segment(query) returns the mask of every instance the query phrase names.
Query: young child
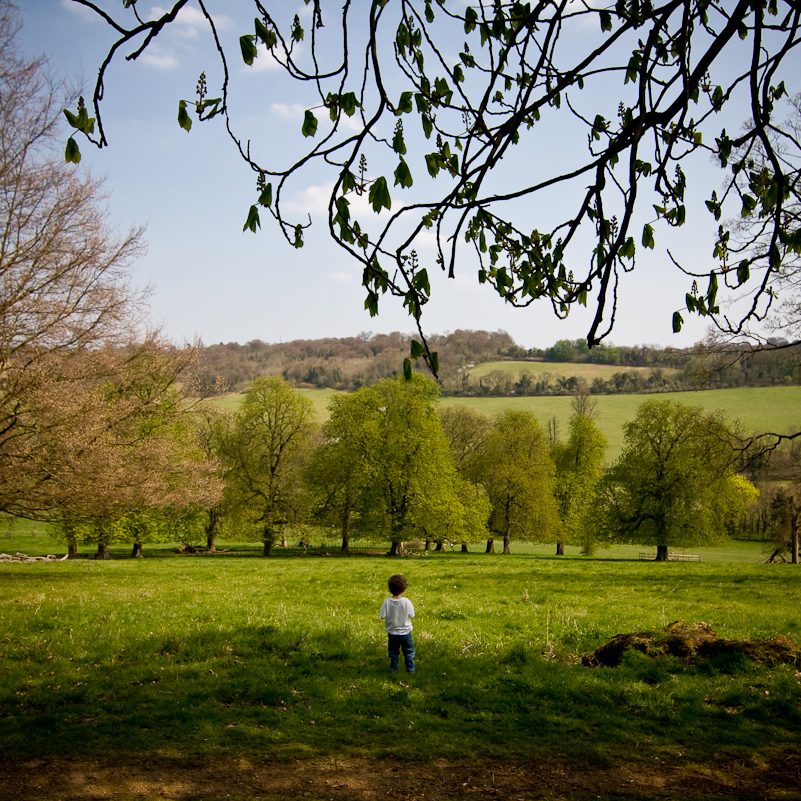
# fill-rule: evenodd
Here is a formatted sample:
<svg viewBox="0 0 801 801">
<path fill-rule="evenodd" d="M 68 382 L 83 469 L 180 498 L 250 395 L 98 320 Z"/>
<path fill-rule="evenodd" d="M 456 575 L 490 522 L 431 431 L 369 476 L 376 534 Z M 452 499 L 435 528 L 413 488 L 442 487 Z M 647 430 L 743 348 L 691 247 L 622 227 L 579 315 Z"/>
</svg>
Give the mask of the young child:
<svg viewBox="0 0 801 801">
<path fill-rule="evenodd" d="M 399 653 L 402 649 L 407 674 L 415 674 L 415 649 L 411 634 L 413 627 L 410 620 L 415 616 L 414 606 L 411 601 L 403 596 L 408 586 L 405 578 L 399 574 L 391 575 L 388 581 L 388 587 L 392 597 L 385 600 L 380 608 L 380 618 L 385 621 L 385 627 L 388 637 L 388 651 L 391 671 L 397 672 Z"/>
</svg>

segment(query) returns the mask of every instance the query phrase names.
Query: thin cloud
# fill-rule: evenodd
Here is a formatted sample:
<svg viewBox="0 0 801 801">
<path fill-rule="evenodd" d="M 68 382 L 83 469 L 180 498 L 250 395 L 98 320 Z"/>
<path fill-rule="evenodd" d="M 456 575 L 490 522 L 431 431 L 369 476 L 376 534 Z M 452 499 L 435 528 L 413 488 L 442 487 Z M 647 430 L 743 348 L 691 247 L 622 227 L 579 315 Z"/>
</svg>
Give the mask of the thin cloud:
<svg viewBox="0 0 801 801">
<path fill-rule="evenodd" d="M 195 39 L 208 24 L 207 20 L 201 11 L 190 6 L 184 6 L 179 12 L 174 22 L 170 29 L 185 39 Z M 211 15 L 215 25 L 219 30 L 232 27 L 232 19 L 225 15 Z M 155 5 L 151 10 L 151 20 L 160 17 L 168 13 L 168 9 Z"/>
<path fill-rule="evenodd" d="M 335 281 L 339 283 L 343 283 L 348 284 L 353 282 L 353 275 L 349 273 L 336 272 L 331 274 L 331 278 Z"/>
<path fill-rule="evenodd" d="M 283 119 L 299 119 L 303 117 L 306 108 L 300 104 L 273 103 L 270 107 L 271 111 Z"/>
</svg>

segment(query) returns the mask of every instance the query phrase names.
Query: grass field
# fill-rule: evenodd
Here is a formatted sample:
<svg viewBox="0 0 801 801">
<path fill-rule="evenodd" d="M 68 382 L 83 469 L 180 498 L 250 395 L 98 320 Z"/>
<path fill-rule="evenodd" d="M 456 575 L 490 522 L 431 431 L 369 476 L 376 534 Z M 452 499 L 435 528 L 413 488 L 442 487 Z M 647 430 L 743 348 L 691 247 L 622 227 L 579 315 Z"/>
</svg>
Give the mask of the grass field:
<svg viewBox="0 0 801 801">
<path fill-rule="evenodd" d="M 0 746 L 7 757 L 167 753 L 194 756 L 224 752 L 247 758 L 298 758 L 320 756 L 420 759 L 433 752 L 447 759 L 536 759 L 557 750 L 565 759 L 603 763 L 615 761 L 767 759 L 801 745 L 801 686 L 796 668 L 735 663 L 692 668 L 671 659 L 632 658 L 618 669 L 587 669 L 576 662 L 617 633 L 667 625 L 675 619 L 708 623 L 725 637 L 800 637 L 801 623 L 796 569 L 742 562 L 648 564 L 629 560 L 447 554 L 397 561 L 378 557 L 324 558 L 188 558 L 0 565 L 0 616 L 3 630 Z M 417 610 L 415 631 L 420 673 L 408 687 L 391 680 L 386 670 L 385 638 L 377 617 L 387 575 L 401 567 Z"/>
<path fill-rule="evenodd" d="M 637 407 L 646 399 L 669 399 L 708 410 L 723 409 L 731 420 L 739 420 L 744 434 L 769 432 L 780 433 L 798 429 L 801 424 L 801 387 L 746 388 L 666 393 L 644 395 L 632 394 L 594 396 L 597 401 L 598 423 L 609 444 L 608 457 L 610 461 L 619 455 L 623 442 L 622 426 L 635 416 Z M 442 405 L 462 404 L 490 416 L 511 408 L 531 411 L 544 426 L 555 415 L 565 436 L 571 412 L 571 396 L 554 397 L 480 398 L 442 398 Z M 334 390 L 302 390 L 314 403 L 318 420 L 322 422 L 328 417 L 327 405 Z M 214 401 L 227 409 L 236 409 L 241 401 L 241 395 L 231 395 Z"/>
<path fill-rule="evenodd" d="M 497 370 L 507 373 L 517 379 L 524 372 L 528 372 L 535 376 L 540 376 L 546 373 L 555 379 L 561 377 L 567 378 L 574 376 L 583 379 L 589 383 L 598 376 L 607 381 L 614 373 L 629 372 L 644 372 L 650 375 L 652 367 L 634 367 L 618 365 L 548 362 L 520 361 L 498 361 L 481 363 L 468 371 L 473 378 L 479 378 Z M 678 371 L 673 369 L 662 369 L 664 376 L 669 379 Z"/>
</svg>

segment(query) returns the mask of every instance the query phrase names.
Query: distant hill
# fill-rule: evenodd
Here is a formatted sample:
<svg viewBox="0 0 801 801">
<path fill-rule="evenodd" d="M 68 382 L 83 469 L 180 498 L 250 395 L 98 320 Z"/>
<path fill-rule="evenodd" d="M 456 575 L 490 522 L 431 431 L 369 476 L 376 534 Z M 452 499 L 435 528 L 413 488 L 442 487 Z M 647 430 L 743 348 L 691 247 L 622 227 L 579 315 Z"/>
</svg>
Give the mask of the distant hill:
<svg viewBox="0 0 801 801">
<path fill-rule="evenodd" d="M 647 393 L 743 387 L 791 386 L 801 384 L 801 350 L 798 346 L 766 351 L 752 351 L 745 346 L 734 352 L 720 353 L 698 346 L 685 349 L 604 345 L 589 350 L 583 340 L 561 340 L 548 349 L 523 349 L 505 332 L 459 330 L 445 335 L 431 335 L 427 345 L 439 354 L 440 380 L 444 396 L 475 397 L 502 397 L 572 395 L 583 389 L 597 395 Z M 255 340 L 243 345 L 233 343 L 204 346 L 194 379 L 204 389 L 221 384 L 229 393 L 244 390 L 259 375 L 281 375 L 297 388 L 351 391 L 402 372 L 403 360 L 409 356 L 412 335 L 397 333 L 387 334 L 364 333 L 356 337 L 303 340 L 270 344 Z M 422 362 L 414 369 L 425 370 Z"/>
</svg>

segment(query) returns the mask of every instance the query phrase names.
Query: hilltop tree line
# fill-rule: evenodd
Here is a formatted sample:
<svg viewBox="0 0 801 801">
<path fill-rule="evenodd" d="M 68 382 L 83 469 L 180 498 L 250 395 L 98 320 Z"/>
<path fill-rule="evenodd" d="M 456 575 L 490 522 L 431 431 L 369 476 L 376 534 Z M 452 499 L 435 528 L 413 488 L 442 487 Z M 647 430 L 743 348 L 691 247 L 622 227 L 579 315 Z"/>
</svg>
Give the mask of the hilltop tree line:
<svg viewBox="0 0 801 801">
<path fill-rule="evenodd" d="M 700 345 L 685 349 L 638 346 L 599 345 L 589 350 L 585 340 L 560 340 L 547 349 L 522 349 L 506 332 L 458 331 L 428 338 L 439 354 L 439 380 L 444 396 L 500 396 L 571 395 L 582 389 L 595 394 L 641 393 L 754 386 L 797 385 L 801 380 L 801 345 L 762 350 L 742 346 L 725 350 Z M 270 344 L 255 340 L 243 345 L 232 343 L 202 347 L 195 371 L 195 382 L 210 391 L 216 386 L 233 391 L 245 390 L 259 375 L 280 375 L 295 387 L 352 391 L 400 373 L 412 336 L 395 332 L 389 335 L 364 333 L 357 337 L 304 340 Z M 556 377 L 541 369 L 543 363 L 593 364 L 648 369 L 624 370 L 588 381 L 574 376 Z M 531 360 L 539 370 L 522 370 L 516 376 L 500 369 L 477 378 L 471 371 L 483 363 L 506 360 Z"/>
</svg>

